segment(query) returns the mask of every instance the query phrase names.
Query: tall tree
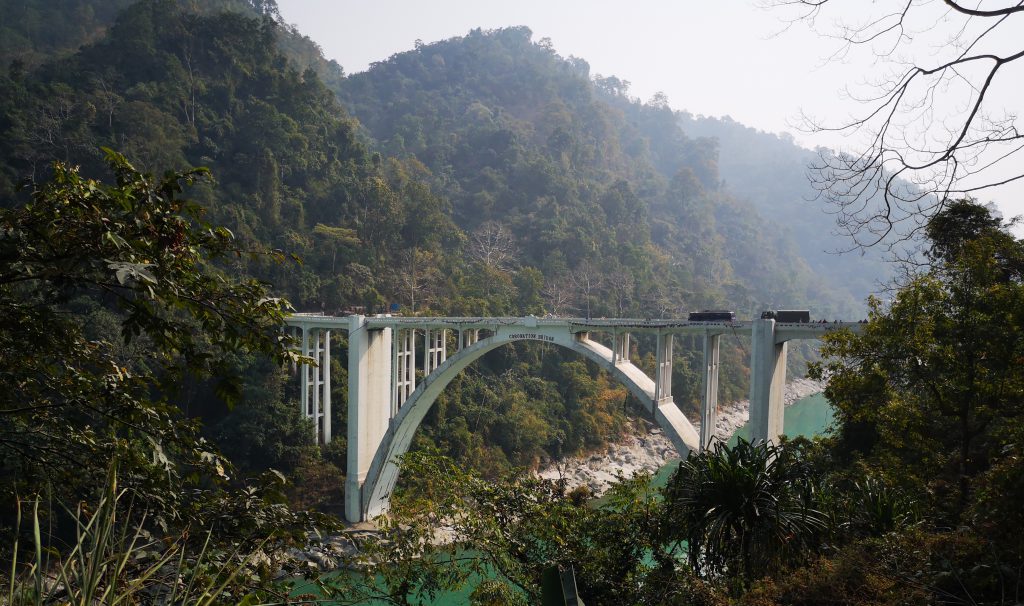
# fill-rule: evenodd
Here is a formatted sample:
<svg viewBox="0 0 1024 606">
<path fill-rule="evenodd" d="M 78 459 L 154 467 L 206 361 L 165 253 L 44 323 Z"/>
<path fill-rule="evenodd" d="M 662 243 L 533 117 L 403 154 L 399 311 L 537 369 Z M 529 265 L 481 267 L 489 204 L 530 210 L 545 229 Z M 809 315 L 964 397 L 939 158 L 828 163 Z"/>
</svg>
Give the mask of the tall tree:
<svg viewBox="0 0 1024 606">
<path fill-rule="evenodd" d="M 172 403 L 182 386 L 198 379 L 214 379 L 218 394 L 230 402 L 239 396 L 240 378 L 232 361 L 234 352 L 247 351 L 281 362 L 295 358 L 279 332 L 288 303 L 269 294 L 265 284 L 250 279 L 232 279 L 214 267 L 214 261 L 239 252 L 229 231 L 203 223 L 200 208 L 182 196 L 185 186 L 206 177 L 206 170 L 172 173 L 159 180 L 139 173 L 121 156 L 108 151 L 107 161 L 117 180 L 112 186 L 81 176 L 76 169 L 57 163 L 52 182 L 38 184 L 28 205 L 0 211 L 0 413 L 0 447 L 5 501 L 18 492 L 35 491 L 48 483 L 71 497 L 101 482 L 111 459 L 121 458 L 128 483 L 149 484 L 165 491 L 153 501 L 165 505 L 161 515 L 179 515 L 173 505 L 181 496 L 167 476 L 183 477 L 188 468 L 213 470 L 220 465 L 214 449 L 204 443 Z M 142 345 L 128 359 L 117 343 Z M 96 320 L 106 317 L 114 334 L 97 329 Z"/>
<path fill-rule="evenodd" d="M 844 450 L 862 455 L 942 510 L 949 522 L 960 522 L 971 501 L 975 480 L 1000 458 L 1002 450 L 1020 428 L 1024 398 L 1024 373 L 1019 362 L 1024 351 L 1024 243 L 1015 239 L 985 208 L 967 200 L 945 202 L 945 208 L 929 222 L 931 268 L 914 277 L 887 305 L 875 298 L 871 303 L 870 321 L 860 335 L 846 334 L 827 337 L 821 353 L 831 360 L 823 367 L 831 377 L 826 394 L 835 405 L 840 422 L 838 438 Z"/>
</svg>

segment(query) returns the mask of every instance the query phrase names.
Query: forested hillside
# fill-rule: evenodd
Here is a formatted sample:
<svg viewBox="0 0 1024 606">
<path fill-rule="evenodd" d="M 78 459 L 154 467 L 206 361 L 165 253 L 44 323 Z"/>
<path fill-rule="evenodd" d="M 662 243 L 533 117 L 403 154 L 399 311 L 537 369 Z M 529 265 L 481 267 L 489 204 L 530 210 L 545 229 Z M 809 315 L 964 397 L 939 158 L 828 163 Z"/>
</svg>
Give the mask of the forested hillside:
<svg viewBox="0 0 1024 606">
<path fill-rule="evenodd" d="M 721 187 L 716 142 L 683 134 L 671 109 L 632 101 L 620 80 L 591 78 L 584 60 L 562 58 L 522 28 L 485 32 L 417 48 L 346 79 L 295 31 L 279 23 L 273 2 L 194 5 L 170 0 L 147 0 L 122 11 L 111 26 L 83 38 L 79 31 L 35 49 L 52 57 L 34 68 L 19 62 L 0 76 L 0 189 L 5 207 L 19 204 L 18 182 L 43 182 L 54 159 L 78 164 L 85 175 L 106 175 L 101 147 L 117 149 L 144 172 L 207 166 L 216 180 L 190 190 L 210 221 L 228 227 L 245 249 L 279 252 L 297 260 L 274 264 L 266 254 L 222 260 L 221 271 L 265 280 L 300 311 L 338 311 L 358 306 L 372 311 L 397 302 L 406 314 L 666 316 L 706 307 L 732 307 L 745 316 L 773 306 L 810 306 L 816 316 L 840 315 L 854 306 L 849 298 L 833 293 L 802 260 L 786 232 Z M 560 352 L 524 345 L 495 352 L 449 387 L 417 436 L 418 447 L 434 446 L 488 472 L 600 446 L 624 430 L 629 407 L 626 392 L 593 368 Z M 319 458 L 344 466 L 344 438 L 318 453 L 293 406 L 295 382 L 258 357 L 231 360 L 247 378 L 239 403 L 230 413 L 204 381 L 190 384 L 177 395 L 179 406 L 245 470 L 281 469 L 299 480 L 306 505 L 337 498 L 340 471 Z M 692 412 L 699 398 L 697 342 L 678 343 L 673 396 Z M 747 343 L 732 337 L 723 344 L 722 399 L 745 398 Z M 86 322 L 100 335 L 116 340 L 108 310 L 91 307 Z M 345 401 L 344 368 L 335 371 L 335 401 Z M 327 86 L 312 66 L 327 66 L 336 77 Z M 45 16 L 48 4 L 28 2 L 21 5 Z M 344 426 L 345 406 L 335 406 L 336 426 Z M 802 371 L 799 351 L 790 368 Z M 343 357 L 345 344 L 341 335 L 335 348 Z"/>
<path fill-rule="evenodd" d="M 626 87 L 616 78 L 591 79 L 585 60 L 562 58 L 545 45 L 532 42 L 530 29 L 522 27 L 489 32 L 480 31 L 397 55 L 343 81 L 339 96 L 378 146 L 391 155 L 417 158 L 433 172 L 437 189 L 453 202 L 455 222 L 471 233 L 495 223 L 507 227 L 519 253 L 518 262 L 540 268 L 548 278 L 595 269 L 618 291 L 599 313 L 658 314 L 728 304 L 746 315 L 771 305 L 809 305 L 826 314 L 851 306 L 852 300 L 829 292 L 801 259 L 787 233 L 768 218 L 721 188 L 717 142 L 707 138 L 690 139 L 676 126 L 674 113 L 666 106 L 644 105 L 630 99 Z M 628 275 L 626 283 L 611 276 Z"/>
</svg>

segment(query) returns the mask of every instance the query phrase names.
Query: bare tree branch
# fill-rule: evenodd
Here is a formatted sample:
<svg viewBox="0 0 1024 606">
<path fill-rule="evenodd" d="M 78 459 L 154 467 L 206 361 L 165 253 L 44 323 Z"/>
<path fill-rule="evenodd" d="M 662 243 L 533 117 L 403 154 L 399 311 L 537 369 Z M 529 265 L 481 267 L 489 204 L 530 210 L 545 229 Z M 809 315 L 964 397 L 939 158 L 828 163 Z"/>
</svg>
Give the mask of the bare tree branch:
<svg viewBox="0 0 1024 606">
<path fill-rule="evenodd" d="M 1004 109 L 993 93 L 997 86 L 1024 81 L 1024 37 L 1006 35 L 1024 26 L 1024 0 L 980 2 L 973 8 L 953 0 L 891 0 L 856 6 L 859 22 L 831 21 L 823 33 L 817 30 L 818 20 L 841 0 L 766 0 L 766 6 L 795 11 L 785 21 L 790 25 L 801 22 L 840 43 L 828 60 L 842 60 L 857 49 L 873 53 L 882 76 L 867 86 L 866 94 L 848 94 L 865 108 L 842 123 L 830 124 L 802 116 L 803 127 L 809 132 L 831 132 L 862 137 L 862 142 L 851 149 L 821 153 L 810 169 L 810 179 L 817 193 L 835 215 L 839 233 L 850 237 L 851 249 L 882 245 L 888 248 L 915 236 L 928 216 L 942 208 L 945 202 L 1024 178 L 1024 168 L 1015 155 L 1024 145 L 1024 136 L 1018 128 L 1018 116 Z"/>
<path fill-rule="evenodd" d="M 516 262 L 517 252 L 513 235 L 505 226 L 495 222 L 486 222 L 473 232 L 469 246 L 468 253 L 473 262 L 477 263 L 489 269 L 506 272 L 512 269 Z"/>
</svg>

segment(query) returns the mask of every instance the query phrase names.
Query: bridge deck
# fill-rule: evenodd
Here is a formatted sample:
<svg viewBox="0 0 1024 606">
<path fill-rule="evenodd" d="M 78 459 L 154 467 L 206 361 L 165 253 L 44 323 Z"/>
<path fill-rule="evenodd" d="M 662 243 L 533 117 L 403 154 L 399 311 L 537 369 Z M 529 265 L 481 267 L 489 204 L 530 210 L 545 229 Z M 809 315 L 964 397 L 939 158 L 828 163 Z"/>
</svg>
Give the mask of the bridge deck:
<svg viewBox="0 0 1024 606">
<path fill-rule="evenodd" d="M 728 322 L 692 322 L 685 319 L 670 319 L 544 318 L 531 316 L 521 317 L 427 317 L 378 315 L 366 318 L 366 326 L 371 329 L 390 328 L 449 329 L 455 330 L 482 329 L 494 330 L 503 326 L 514 326 L 526 328 L 548 328 L 565 329 L 572 333 L 595 332 L 615 332 L 677 334 L 751 334 L 753 322 L 748 320 Z M 828 332 L 848 328 L 858 331 L 864 325 L 857 322 L 826 322 L 792 323 L 776 322 L 775 327 L 776 334 L 785 339 L 815 339 Z M 287 319 L 288 325 L 337 329 L 346 329 L 350 323 L 349 316 L 332 316 L 317 314 L 294 314 Z"/>
</svg>

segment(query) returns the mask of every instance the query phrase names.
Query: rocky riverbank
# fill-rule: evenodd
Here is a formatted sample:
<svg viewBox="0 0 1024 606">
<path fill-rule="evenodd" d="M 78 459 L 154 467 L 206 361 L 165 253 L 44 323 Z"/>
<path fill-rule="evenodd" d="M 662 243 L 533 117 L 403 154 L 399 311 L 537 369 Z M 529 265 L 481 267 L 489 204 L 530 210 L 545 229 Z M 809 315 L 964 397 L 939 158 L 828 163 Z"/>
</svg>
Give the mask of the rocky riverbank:
<svg viewBox="0 0 1024 606">
<path fill-rule="evenodd" d="M 565 478 L 570 489 L 585 485 L 595 495 L 601 495 L 619 476 L 630 477 L 639 472 L 655 472 L 671 459 L 680 457 L 674 447 L 661 429 L 639 419 L 632 427 L 631 435 L 621 442 L 611 445 L 602 453 L 596 453 L 588 456 L 565 459 L 539 471 L 538 476 L 553 479 Z M 749 417 L 749 401 L 744 400 L 720 406 L 715 434 L 722 439 L 727 439 L 738 429 L 746 423 Z M 824 391 L 824 383 L 807 378 L 794 380 L 787 384 L 784 395 L 784 401 L 787 406 L 800 399 Z"/>
</svg>

